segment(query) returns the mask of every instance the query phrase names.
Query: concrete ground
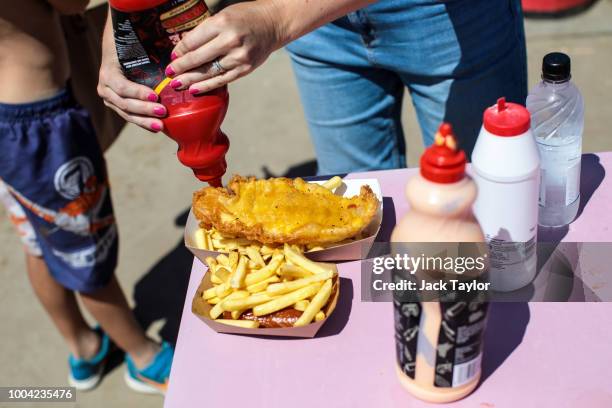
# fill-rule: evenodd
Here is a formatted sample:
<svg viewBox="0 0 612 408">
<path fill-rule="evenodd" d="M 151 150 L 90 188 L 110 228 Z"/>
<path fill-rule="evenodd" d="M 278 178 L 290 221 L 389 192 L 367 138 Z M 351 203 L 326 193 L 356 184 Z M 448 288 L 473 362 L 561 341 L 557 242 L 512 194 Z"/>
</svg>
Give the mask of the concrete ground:
<svg viewBox="0 0 612 408">
<path fill-rule="evenodd" d="M 117 274 L 136 309 L 137 314 L 153 335 L 171 339 L 176 336 L 191 258 L 181 245 L 182 223 L 192 194 L 201 185 L 175 159 L 175 144 L 162 135 L 152 134 L 133 126 L 127 126 L 119 139 L 107 153 L 115 206 L 121 233 L 120 263 Z M 228 162 L 230 172 L 260 176 L 313 172 L 314 153 L 308 134 L 287 55 L 281 51 L 276 53 L 256 72 L 231 86 L 231 107 L 223 127 L 233 140 Z M 65 384 L 67 351 L 59 336 L 32 294 L 26 277 L 20 245 L 8 221 L 1 221 L 0 226 L 0 271 L 4 283 L 0 285 L 2 346 L 0 350 L 0 386 L 48 386 Z M 542 55 L 553 50 L 562 50 L 573 56 L 573 78 L 584 94 L 586 105 L 585 151 L 612 150 L 612 137 L 609 124 L 611 111 L 612 79 L 609 68 L 612 63 L 612 0 L 600 0 L 589 11 L 574 17 L 550 21 L 530 20 L 526 22 L 528 44 L 530 85 L 537 83 Z M 163 398 L 137 395 L 127 389 L 122 380 L 123 365 L 109 373 L 95 392 L 78 394 L 76 407 L 161 407 Z M 415 165 L 422 149 L 411 103 L 405 101 L 404 122 L 408 139 L 410 164 Z M 0 208 L 0 219 L 5 219 L 4 211 Z M 207 381 L 204 366 L 202 381 Z"/>
</svg>

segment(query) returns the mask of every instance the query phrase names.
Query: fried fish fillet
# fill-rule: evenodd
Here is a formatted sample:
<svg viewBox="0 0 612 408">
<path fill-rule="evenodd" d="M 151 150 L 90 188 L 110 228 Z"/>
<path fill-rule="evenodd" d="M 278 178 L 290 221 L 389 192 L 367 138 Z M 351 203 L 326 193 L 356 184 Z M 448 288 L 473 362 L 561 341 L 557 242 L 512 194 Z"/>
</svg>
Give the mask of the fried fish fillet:
<svg viewBox="0 0 612 408">
<path fill-rule="evenodd" d="M 358 235 L 371 221 L 377 212 L 379 202 L 369 186 L 362 186 L 359 196 L 347 198 L 335 195 L 325 187 L 312 183 L 308 183 L 301 179 L 275 178 L 264 180 L 234 176 L 229 183 L 229 188 L 206 187 L 194 193 L 193 202 L 193 212 L 204 228 L 214 227 L 223 233 L 258 241 L 267 244 L 290 243 L 288 244 L 333 243 Z"/>
</svg>

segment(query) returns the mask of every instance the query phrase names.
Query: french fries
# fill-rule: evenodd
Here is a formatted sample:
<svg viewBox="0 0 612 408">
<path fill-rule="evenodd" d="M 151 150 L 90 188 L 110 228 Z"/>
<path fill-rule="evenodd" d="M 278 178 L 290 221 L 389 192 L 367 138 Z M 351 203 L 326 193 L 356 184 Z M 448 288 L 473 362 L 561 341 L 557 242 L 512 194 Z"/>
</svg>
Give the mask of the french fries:
<svg viewBox="0 0 612 408">
<path fill-rule="evenodd" d="M 244 286 L 244 281 L 246 276 L 247 258 L 244 256 L 240 256 L 240 257 L 235 270 L 232 274 L 230 278 L 230 286 L 235 289 L 239 289 Z M 232 252 L 232 254 L 236 254 L 236 252 Z"/>
<path fill-rule="evenodd" d="M 313 283 L 316 283 L 332 279 L 334 275 L 332 271 L 330 270 L 321 273 L 304 278 L 292 281 L 272 284 L 268 286 L 266 292 L 271 295 L 279 295 L 294 291 L 301 288 L 309 285 Z"/>
<path fill-rule="evenodd" d="M 246 250 L 247 255 L 254 264 L 259 266 L 260 267 L 265 267 L 265 262 L 262 256 L 258 250 L 253 246 L 249 246 Z"/>
<path fill-rule="evenodd" d="M 224 303 L 232 300 L 237 301 L 241 299 L 247 298 L 249 296 L 248 292 L 244 291 L 237 291 L 228 295 L 226 299 L 214 305 L 210 312 L 210 318 L 214 319 L 218 318 L 225 310 Z"/>
<path fill-rule="evenodd" d="M 211 281 L 212 279 L 213 283 L 220 284 L 225 282 L 230 278 L 231 274 L 231 270 L 227 267 L 218 264 L 214 270 L 213 274 L 219 282 L 215 282 L 211 276 Z"/>
<path fill-rule="evenodd" d="M 298 301 L 303 300 L 317 293 L 320 286 L 318 283 L 314 283 L 307 286 L 281 296 L 268 302 L 253 307 L 253 314 L 256 316 L 261 316 L 273 313 L 292 305 Z"/>
<path fill-rule="evenodd" d="M 220 307 L 227 311 L 239 311 L 251 308 L 258 305 L 274 300 L 275 296 L 271 296 L 266 293 L 258 293 L 244 298 L 236 299 L 228 299 L 220 303 Z"/>
<path fill-rule="evenodd" d="M 285 243 L 284 248 L 284 252 L 285 258 L 289 261 L 294 265 L 298 266 L 314 274 L 324 273 L 326 269 L 314 262 L 310 260 L 305 257 L 295 248 Z"/>
<path fill-rule="evenodd" d="M 332 283 L 331 279 L 327 279 L 318 291 L 300 317 L 295 323 L 294 326 L 303 326 L 308 324 L 312 322 L 312 321 L 321 310 L 323 306 L 327 303 L 331 294 L 332 288 Z"/>
<path fill-rule="evenodd" d="M 243 238 L 229 238 L 216 239 L 212 237 L 217 236 L 223 235 L 213 227 L 210 229 L 199 228 L 195 232 L 192 239 L 193 245 L 197 248 L 205 249 L 211 251 L 226 253 L 233 251 L 237 251 L 242 254 L 247 254 L 253 251 L 259 251 L 260 255 L 264 260 L 271 255 L 262 249 L 274 250 L 274 247 L 263 245 L 259 242 L 250 240 Z M 348 243 L 362 238 L 361 234 L 356 236 L 339 242 L 331 243 L 312 243 L 298 247 L 303 252 L 311 252 L 323 250 L 332 247 Z"/>
<path fill-rule="evenodd" d="M 325 319 L 326 315 L 322 310 L 330 299 L 334 279 L 337 273 L 334 265 L 316 263 L 306 258 L 298 247 L 286 245 L 282 248 L 262 246 L 249 246 L 242 252 L 236 248 L 227 254 L 220 254 L 216 258 L 210 257 L 204 259 L 209 268 L 210 278 L 213 287 L 203 291 L 202 296 L 212 307 L 209 312 L 210 318 L 222 323 L 248 328 L 257 328 L 266 323 L 255 320 L 240 320 L 242 315 L 250 310 L 254 316 L 259 317 L 269 315 L 289 307 L 302 312 L 294 326 L 300 326 Z"/>
<path fill-rule="evenodd" d="M 276 275 L 275 275 L 252 285 L 246 287 L 247 291 L 251 293 L 255 293 L 265 291 L 270 283 L 273 283 L 280 282 L 280 278 Z"/>
<path fill-rule="evenodd" d="M 328 189 L 333 191 L 341 185 L 342 185 L 342 178 L 338 176 L 335 176 L 323 183 L 322 182 L 322 186 Z"/>
<path fill-rule="evenodd" d="M 297 278 L 305 278 L 312 275 L 312 273 L 298 266 L 290 264 L 283 264 L 280 269 L 279 274 L 281 277 L 290 279 Z"/>
<path fill-rule="evenodd" d="M 275 253 L 272 257 L 268 265 L 261 269 L 257 270 L 246 276 L 245 281 L 245 285 L 250 286 L 264 280 L 274 275 L 279 267 L 283 261 L 284 257 L 282 253 Z"/>
<path fill-rule="evenodd" d="M 302 300 L 295 303 L 293 307 L 297 310 L 302 312 L 305 310 L 309 303 L 309 300 L 305 300 Z"/>
</svg>

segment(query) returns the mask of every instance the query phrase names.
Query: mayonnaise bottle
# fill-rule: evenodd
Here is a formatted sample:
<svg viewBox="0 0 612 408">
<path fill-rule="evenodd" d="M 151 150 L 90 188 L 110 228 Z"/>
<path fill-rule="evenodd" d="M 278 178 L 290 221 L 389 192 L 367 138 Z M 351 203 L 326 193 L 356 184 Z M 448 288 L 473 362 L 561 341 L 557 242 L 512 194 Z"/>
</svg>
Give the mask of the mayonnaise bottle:
<svg viewBox="0 0 612 408">
<path fill-rule="evenodd" d="M 453 302 L 403 301 L 395 295 L 394 306 L 397 374 L 402 386 L 416 397 L 429 402 L 444 403 L 461 399 L 473 391 L 477 386 L 481 373 L 482 342 L 487 317 L 488 303 L 459 301 Z M 411 248 L 426 248 L 428 243 L 441 243 L 458 246 L 462 243 L 485 243 L 484 235 L 472 211 L 472 206 L 477 196 L 477 187 L 473 180 L 465 174 L 466 157 L 463 151 L 459 150 L 450 124 L 442 124 L 435 136 L 434 144 L 425 151 L 421 158 L 420 174 L 410 179 L 406 188 L 406 196 L 411 208 L 395 228 L 391 237 L 392 251 L 403 246 Z"/>
<path fill-rule="evenodd" d="M 519 104 L 507 102 L 501 97 L 496 104 L 486 109 L 483 116 L 483 125 L 478 137 L 472 156 L 472 174 L 479 190 L 479 194 L 474 206 L 474 212 L 484 232 L 489 245 L 490 259 L 489 277 L 492 289 L 502 292 L 514 291 L 528 285 L 536 277 L 537 263 L 536 247 L 537 239 L 539 187 L 540 183 L 540 159 L 536 141 L 530 129 L 530 114 L 526 108 Z"/>
</svg>

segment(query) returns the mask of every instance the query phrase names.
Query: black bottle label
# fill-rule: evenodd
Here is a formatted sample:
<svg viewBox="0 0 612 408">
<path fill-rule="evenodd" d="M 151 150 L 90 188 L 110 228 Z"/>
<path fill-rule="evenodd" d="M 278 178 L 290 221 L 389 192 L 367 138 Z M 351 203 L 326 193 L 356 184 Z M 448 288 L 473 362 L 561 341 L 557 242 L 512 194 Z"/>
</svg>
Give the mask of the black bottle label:
<svg viewBox="0 0 612 408">
<path fill-rule="evenodd" d="M 421 304 L 414 302 L 408 302 L 404 303 L 394 300 L 394 318 L 396 349 L 396 353 L 398 365 L 404 374 L 413 379 L 415 378 L 416 370 L 417 345 L 422 311 Z"/>
<path fill-rule="evenodd" d="M 131 12 L 127 12 L 111 9 L 115 43 L 118 58 L 124 73 L 128 79 L 153 88 L 165 78 L 165 68 L 170 62 L 170 55 L 172 50 L 181 39 L 184 34 L 199 24 L 210 15 L 207 7 L 203 0 L 170 0 L 160 5 L 146 10 Z"/>
<path fill-rule="evenodd" d="M 457 387 L 469 382 L 479 374 L 481 369 L 482 343 L 488 308 L 488 303 L 482 302 L 458 302 L 454 303 L 440 303 L 442 318 L 436 349 L 436 364 L 435 387 Z"/>
</svg>

